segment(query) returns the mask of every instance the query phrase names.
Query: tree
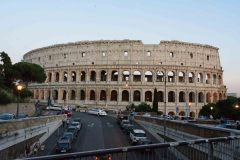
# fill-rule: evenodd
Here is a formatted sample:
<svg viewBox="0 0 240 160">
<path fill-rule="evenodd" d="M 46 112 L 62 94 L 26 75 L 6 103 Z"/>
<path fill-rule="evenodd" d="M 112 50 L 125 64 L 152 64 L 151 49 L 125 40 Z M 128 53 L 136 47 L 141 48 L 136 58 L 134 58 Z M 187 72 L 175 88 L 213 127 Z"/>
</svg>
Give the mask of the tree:
<svg viewBox="0 0 240 160">
<path fill-rule="evenodd" d="M 152 111 L 153 110 L 154 112 L 158 112 L 158 99 L 157 90 L 155 87 L 154 92 L 153 105 Z"/>
<path fill-rule="evenodd" d="M 14 65 L 14 69 L 19 73 L 18 76 L 19 79 L 23 80 L 27 87 L 29 82 L 37 82 L 41 83 L 45 81 L 46 77 L 44 70 L 40 65 L 30 63 L 26 62 L 20 62 L 15 64 Z"/>
</svg>

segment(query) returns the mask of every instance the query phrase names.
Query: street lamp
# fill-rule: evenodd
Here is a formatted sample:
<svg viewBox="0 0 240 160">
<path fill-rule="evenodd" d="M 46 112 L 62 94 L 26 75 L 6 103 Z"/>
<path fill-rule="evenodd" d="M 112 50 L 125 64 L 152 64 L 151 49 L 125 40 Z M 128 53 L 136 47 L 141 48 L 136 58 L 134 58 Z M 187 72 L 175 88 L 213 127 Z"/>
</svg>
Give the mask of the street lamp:
<svg viewBox="0 0 240 160">
<path fill-rule="evenodd" d="M 16 117 L 18 120 L 19 112 L 19 105 L 20 93 L 23 88 L 24 87 L 20 84 L 19 83 L 16 87 L 17 91 L 17 108 Z"/>
<path fill-rule="evenodd" d="M 235 104 L 235 108 L 238 109 L 239 107 L 238 103 L 236 106 Z"/>
<path fill-rule="evenodd" d="M 164 141 L 165 143 L 166 133 L 166 107 L 167 95 L 166 91 L 167 93 L 166 89 L 166 85 L 167 77 L 166 73 L 167 75 L 166 70 L 165 68 L 164 71 L 165 72 L 164 75 L 164 88 L 165 92 L 164 107 Z"/>
</svg>

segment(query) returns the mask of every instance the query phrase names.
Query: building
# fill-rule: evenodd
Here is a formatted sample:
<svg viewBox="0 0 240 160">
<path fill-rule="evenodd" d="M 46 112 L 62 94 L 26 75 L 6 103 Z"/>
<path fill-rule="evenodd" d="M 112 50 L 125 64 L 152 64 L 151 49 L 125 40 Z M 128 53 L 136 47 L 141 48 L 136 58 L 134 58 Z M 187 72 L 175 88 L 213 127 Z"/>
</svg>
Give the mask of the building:
<svg viewBox="0 0 240 160">
<path fill-rule="evenodd" d="M 101 40 L 97 41 L 84 41 L 73 43 L 55 45 L 32 50 L 24 55 L 24 61 L 38 64 L 45 68 L 47 76 L 45 83 L 39 84 L 32 84 L 28 87 L 34 92 L 34 98 L 45 102 L 49 97 L 57 103 L 64 104 L 64 103 L 88 106 L 97 106 L 103 108 L 120 109 L 124 109 L 126 105 L 133 103 L 138 104 L 142 102 L 152 103 L 154 87 L 158 89 L 159 110 L 163 112 L 164 108 L 165 94 L 166 98 L 167 113 L 172 114 L 189 115 L 194 116 L 198 113 L 202 106 L 208 103 L 217 101 L 221 99 L 225 99 L 227 90 L 223 83 L 223 71 L 220 62 L 218 48 L 208 45 L 199 44 L 176 41 L 162 41 L 158 44 L 144 44 L 139 40 Z M 164 82 L 166 78 L 166 86 Z"/>
</svg>

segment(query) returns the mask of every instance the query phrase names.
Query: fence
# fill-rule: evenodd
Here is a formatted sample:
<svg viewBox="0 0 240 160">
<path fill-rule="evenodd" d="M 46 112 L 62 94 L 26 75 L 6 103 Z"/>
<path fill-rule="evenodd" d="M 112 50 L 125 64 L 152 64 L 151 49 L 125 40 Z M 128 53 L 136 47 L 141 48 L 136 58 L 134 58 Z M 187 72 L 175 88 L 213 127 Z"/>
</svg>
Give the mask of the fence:
<svg viewBox="0 0 240 160">
<path fill-rule="evenodd" d="M 202 139 L 186 141 L 165 143 L 161 143 L 145 145 L 133 146 L 98 150 L 82 152 L 69 153 L 65 154 L 53 155 L 38 157 L 27 158 L 26 160 L 31 160 L 66 159 L 89 160 L 193 160 L 191 159 L 198 160 L 240 160 L 240 136 L 231 136 L 229 137 L 223 137 L 206 139 Z"/>
</svg>

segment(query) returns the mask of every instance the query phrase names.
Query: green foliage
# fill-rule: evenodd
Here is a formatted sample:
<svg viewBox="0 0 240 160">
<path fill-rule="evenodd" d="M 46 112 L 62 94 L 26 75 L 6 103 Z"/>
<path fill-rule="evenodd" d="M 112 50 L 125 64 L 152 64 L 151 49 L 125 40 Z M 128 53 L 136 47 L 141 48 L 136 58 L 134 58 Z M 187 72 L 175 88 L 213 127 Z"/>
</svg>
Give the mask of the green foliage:
<svg viewBox="0 0 240 160">
<path fill-rule="evenodd" d="M 13 95 L 9 92 L 5 90 L 1 89 L 0 90 L 0 104 L 6 104 L 11 103 L 13 99 Z"/>
<path fill-rule="evenodd" d="M 126 107 L 127 112 L 128 111 L 143 112 L 151 112 L 152 111 L 151 106 L 146 103 L 142 102 L 144 103 L 142 103 L 138 105 L 136 105 L 133 103 L 127 106 Z"/>
<path fill-rule="evenodd" d="M 157 90 L 155 87 L 154 92 L 153 105 L 151 106 L 153 106 L 152 110 L 155 112 L 158 112 L 158 99 Z"/>
</svg>

